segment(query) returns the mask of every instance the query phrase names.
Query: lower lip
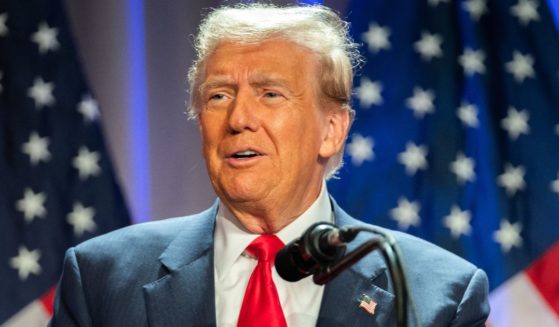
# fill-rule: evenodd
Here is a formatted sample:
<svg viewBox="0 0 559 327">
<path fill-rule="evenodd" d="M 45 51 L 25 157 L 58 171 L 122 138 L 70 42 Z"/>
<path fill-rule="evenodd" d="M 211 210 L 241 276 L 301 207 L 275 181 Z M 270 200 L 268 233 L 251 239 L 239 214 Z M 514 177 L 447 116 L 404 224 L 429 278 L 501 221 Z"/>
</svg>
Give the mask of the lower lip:
<svg viewBox="0 0 559 327">
<path fill-rule="evenodd" d="M 247 167 L 253 165 L 265 157 L 262 155 L 258 155 L 258 156 L 243 158 L 238 158 L 230 157 L 225 160 L 230 166 L 238 168 L 245 167 Z"/>
</svg>

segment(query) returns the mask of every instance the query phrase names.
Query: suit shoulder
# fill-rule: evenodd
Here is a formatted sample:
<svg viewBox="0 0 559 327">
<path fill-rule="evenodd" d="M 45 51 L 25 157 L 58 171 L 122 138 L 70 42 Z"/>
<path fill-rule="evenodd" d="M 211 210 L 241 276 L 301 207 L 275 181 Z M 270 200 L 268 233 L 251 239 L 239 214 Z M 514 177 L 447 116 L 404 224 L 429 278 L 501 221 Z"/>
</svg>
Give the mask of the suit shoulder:
<svg viewBox="0 0 559 327">
<path fill-rule="evenodd" d="M 464 259 L 432 243 L 412 235 L 406 233 L 385 228 L 369 224 L 351 217 L 332 200 L 334 204 L 334 208 L 336 216 L 339 220 L 341 226 L 352 225 L 362 226 L 366 228 L 371 227 L 378 229 L 394 237 L 398 247 L 399 247 L 406 267 L 416 275 L 428 275 L 429 272 L 439 273 L 450 278 L 463 278 L 470 277 L 479 269 Z M 362 242 L 367 236 L 363 235 L 358 237 Z"/>
<path fill-rule="evenodd" d="M 470 274 L 477 270 L 477 267 L 471 263 L 455 254 L 432 243 L 412 235 L 397 231 L 389 231 L 395 238 L 399 247 L 406 260 L 417 266 L 429 265 L 434 267 L 432 269 L 442 268 L 447 273 L 450 271 L 463 271 Z"/>
<path fill-rule="evenodd" d="M 477 326 L 484 322 L 489 312 L 489 306 L 487 302 L 488 282 L 485 272 L 478 268 L 473 264 L 458 256 L 434 244 L 408 234 L 395 231 L 392 232 L 398 243 L 402 254 L 404 267 L 411 293 L 415 298 L 415 303 L 427 326 L 437 325 L 442 321 L 463 321 L 465 325 Z M 439 310 L 433 311 L 431 307 L 432 303 L 440 304 Z M 420 301 L 420 298 L 431 297 L 431 302 Z"/>
<path fill-rule="evenodd" d="M 98 236 L 79 244 L 74 248 L 77 254 L 85 255 L 98 254 L 109 255 L 114 252 L 117 255 L 138 253 L 140 255 L 144 255 L 148 252 L 160 253 L 181 231 L 187 229 L 191 226 L 201 223 L 207 223 L 212 217 L 211 209 L 194 215 L 171 218 L 132 225 Z"/>
<path fill-rule="evenodd" d="M 487 276 L 483 271 L 464 259 L 432 243 L 406 233 L 373 226 L 392 236 L 400 251 L 400 257 L 410 292 L 410 296 L 416 307 L 424 326 L 440 326 L 444 325 L 477 326 L 483 324 L 489 312 L 489 306 L 487 301 L 488 285 Z M 387 290 L 388 270 L 381 255 L 376 251 L 369 255 L 369 260 L 361 265 L 359 270 L 362 274 L 368 271 L 375 271 L 376 266 L 386 270 L 385 274 L 376 275 L 374 283 L 381 288 Z M 372 226 L 351 217 L 337 207 L 337 215 L 342 225 L 363 225 L 368 227 Z M 364 240 L 368 236 L 362 235 L 359 239 Z"/>
<path fill-rule="evenodd" d="M 348 215 L 340 209 L 341 213 L 347 215 L 344 219 L 344 225 L 353 225 L 362 226 L 366 228 L 371 227 L 379 230 L 393 237 L 403 256 L 405 261 L 409 261 L 415 266 L 423 266 L 430 263 L 436 263 L 445 262 L 446 265 L 451 264 L 456 268 L 460 268 L 472 272 L 478 269 L 474 265 L 455 254 L 433 243 L 407 233 L 386 228 L 370 224 L 356 219 Z"/>
</svg>

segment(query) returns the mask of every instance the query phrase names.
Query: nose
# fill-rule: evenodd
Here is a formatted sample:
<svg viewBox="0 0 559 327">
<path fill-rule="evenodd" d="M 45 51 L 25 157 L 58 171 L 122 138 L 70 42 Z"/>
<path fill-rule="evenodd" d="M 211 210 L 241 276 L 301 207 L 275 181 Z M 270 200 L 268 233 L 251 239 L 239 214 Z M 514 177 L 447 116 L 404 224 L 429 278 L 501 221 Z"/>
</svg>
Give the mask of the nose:
<svg viewBox="0 0 559 327">
<path fill-rule="evenodd" d="M 260 125 L 257 113 L 257 101 L 251 95 L 246 92 L 239 92 L 236 97 L 230 108 L 228 118 L 228 126 L 231 133 L 240 133 L 244 131 L 249 131 L 253 132 L 257 131 Z"/>
</svg>

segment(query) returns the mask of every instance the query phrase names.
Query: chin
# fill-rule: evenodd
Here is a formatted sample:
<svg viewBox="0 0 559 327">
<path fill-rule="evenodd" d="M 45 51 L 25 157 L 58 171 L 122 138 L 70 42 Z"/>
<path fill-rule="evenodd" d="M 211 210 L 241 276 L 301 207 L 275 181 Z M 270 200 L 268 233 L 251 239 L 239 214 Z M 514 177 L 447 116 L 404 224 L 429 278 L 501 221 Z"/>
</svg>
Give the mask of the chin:
<svg viewBox="0 0 559 327">
<path fill-rule="evenodd" d="M 256 203 L 260 201 L 268 196 L 272 188 L 267 186 L 261 181 L 255 181 L 252 183 L 247 183 L 246 181 L 242 183 L 236 183 L 233 185 L 227 185 L 222 188 L 223 192 L 219 192 L 219 194 L 223 194 L 227 200 L 231 205 L 235 205 L 235 203 L 242 204 L 246 204 L 252 202 Z"/>
</svg>

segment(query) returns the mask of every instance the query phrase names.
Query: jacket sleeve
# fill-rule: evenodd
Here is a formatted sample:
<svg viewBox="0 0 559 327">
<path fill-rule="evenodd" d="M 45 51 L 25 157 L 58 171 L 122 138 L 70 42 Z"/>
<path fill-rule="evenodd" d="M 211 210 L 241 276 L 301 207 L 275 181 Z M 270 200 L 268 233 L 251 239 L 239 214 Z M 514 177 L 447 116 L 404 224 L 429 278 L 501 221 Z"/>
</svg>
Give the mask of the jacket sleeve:
<svg viewBox="0 0 559 327">
<path fill-rule="evenodd" d="M 92 324 L 82 283 L 81 275 L 75 250 L 74 248 L 70 248 L 66 253 L 64 261 L 62 276 L 58 287 L 54 305 L 53 316 L 48 326 L 55 327 L 65 327 L 78 326 L 83 327 L 92 326 Z"/>
<path fill-rule="evenodd" d="M 489 289 L 487 276 L 482 270 L 477 269 L 472 276 L 460 302 L 454 319 L 451 326 L 484 326 L 489 314 L 490 310 L 488 299 L 488 289 Z"/>
</svg>

